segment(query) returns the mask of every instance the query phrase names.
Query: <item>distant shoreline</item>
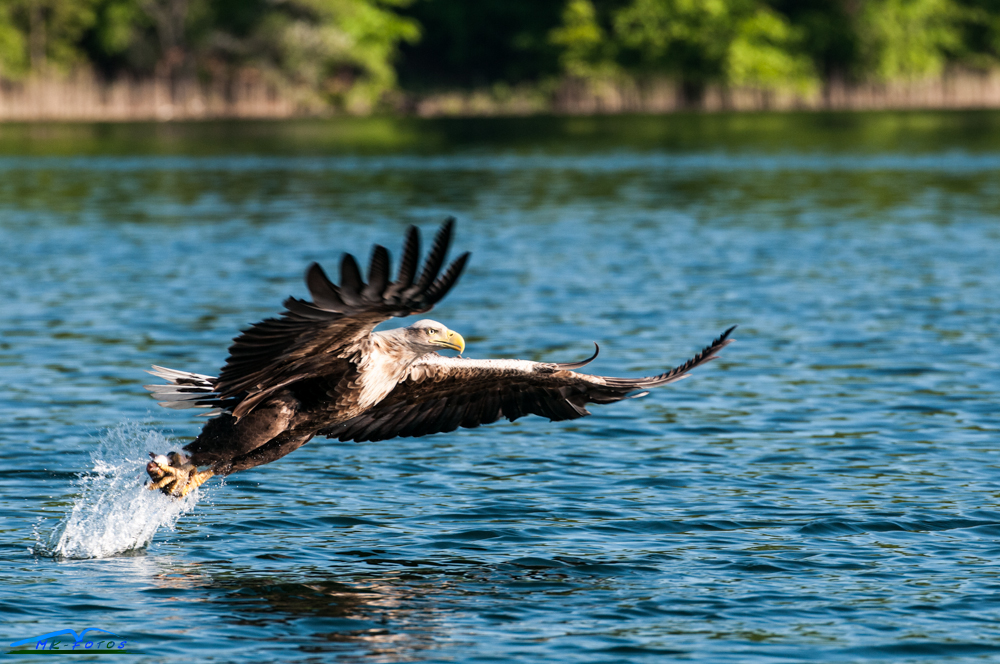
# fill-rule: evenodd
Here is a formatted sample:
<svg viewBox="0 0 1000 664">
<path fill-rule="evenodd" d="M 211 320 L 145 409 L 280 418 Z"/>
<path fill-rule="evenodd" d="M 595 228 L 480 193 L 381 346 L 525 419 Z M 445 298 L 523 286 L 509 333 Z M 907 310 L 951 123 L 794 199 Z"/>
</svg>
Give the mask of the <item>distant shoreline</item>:
<svg viewBox="0 0 1000 664">
<path fill-rule="evenodd" d="M 420 92 L 397 91 L 385 107 L 394 115 L 414 117 L 467 117 L 559 115 L 666 114 L 680 112 L 840 111 L 1000 109 L 1000 69 L 986 72 L 952 71 L 938 77 L 911 82 L 869 83 L 828 82 L 819 90 L 803 93 L 709 86 L 696 102 L 686 98 L 680 86 L 666 79 L 640 83 L 632 81 L 587 82 L 574 80 L 515 86 L 497 85 L 482 89 Z M 67 79 L 31 79 L 21 82 L 0 82 L 0 122 L 98 122 L 179 121 L 225 119 L 284 119 L 341 116 L 332 108 L 296 99 L 294 93 L 256 77 L 246 77 L 219 83 L 157 79 L 125 79 L 102 81 L 86 74 Z"/>
</svg>

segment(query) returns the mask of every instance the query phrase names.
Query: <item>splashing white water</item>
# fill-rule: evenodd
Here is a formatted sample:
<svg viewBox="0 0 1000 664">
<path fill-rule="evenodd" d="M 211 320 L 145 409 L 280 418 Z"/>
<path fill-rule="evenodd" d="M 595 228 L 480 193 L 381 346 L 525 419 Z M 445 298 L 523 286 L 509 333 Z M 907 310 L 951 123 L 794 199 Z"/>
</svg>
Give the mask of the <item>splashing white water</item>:
<svg viewBox="0 0 1000 664">
<path fill-rule="evenodd" d="M 165 526 L 171 530 L 180 516 L 195 506 L 199 498 L 199 489 L 176 501 L 157 491 L 149 491 L 144 488 L 145 474 L 144 470 L 150 450 L 160 454 L 176 447 L 161 433 L 138 424 L 126 422 L 104 433 L 91 455 L 94 466 L 93 471 L 81 476 L 76 482 L 80 493 L 71 510 L 48 536 L 38 534 L 33 553 L 73 559 L 106 557 L 138 550 L 149 544 L 159 528 Z"/>
</svg>

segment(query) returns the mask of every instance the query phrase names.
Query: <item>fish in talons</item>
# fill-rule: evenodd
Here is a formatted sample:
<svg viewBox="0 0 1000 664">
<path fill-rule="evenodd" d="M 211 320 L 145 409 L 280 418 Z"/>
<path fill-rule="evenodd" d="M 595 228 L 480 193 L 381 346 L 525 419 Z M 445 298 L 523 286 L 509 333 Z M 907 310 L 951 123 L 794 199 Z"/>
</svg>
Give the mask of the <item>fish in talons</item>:
<svg viewBox="0 0 1000 664">
<path fill-rule="evenodd" d="M 182 498 L 201 485 L 215 474 L 212 468 L 199 472 L 197 466 L 191 463 L 189 457 L 176 452 L 171 452 L 166 455 L 160 455 L 150 452 L 151 461 L 147 464 L 146 469 L 151 481 L 145 485 L 150 490 L 160 490 L 163 494 L 176 498 Z"/>
</svg>

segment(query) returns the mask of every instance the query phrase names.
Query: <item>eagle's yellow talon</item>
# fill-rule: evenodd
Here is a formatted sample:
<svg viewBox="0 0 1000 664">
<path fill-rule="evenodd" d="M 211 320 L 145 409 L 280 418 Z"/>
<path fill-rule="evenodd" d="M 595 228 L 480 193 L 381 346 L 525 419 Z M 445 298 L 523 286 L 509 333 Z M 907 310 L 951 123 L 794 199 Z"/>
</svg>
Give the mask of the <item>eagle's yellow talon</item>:
<svg viewBox="0 0 1000 664">
<path fill-rule="evenodd" d="M 147 490 L 155 490 L 160 489 L 174 482 L 174 477 L 166 476 L 156 482 L 147 484 Z"/>
<path fill-rule="evenodd" d="M 178 497 L 184 497 L 191 491 L 201 486 L 201 485 L 215 474 L 213 470 L 209 469 L 204 471 L 192 473 L 189 477 L 187 483 L 181 490 Z"/>
<path fill-rule="evenodd" d="M 191 464 L 187 458 L 175 452 L 171 452 L 168 456 L 150 454 L 153 460 L 147 464 L 146 469 L 151 481 L 147 486 L 147 490 L 158 490 L 165 494 L 175 498 L 180 498 L 197 488 L 215 474 L 211 469 L 199 472 L 194 464 Z"/>
</svg>

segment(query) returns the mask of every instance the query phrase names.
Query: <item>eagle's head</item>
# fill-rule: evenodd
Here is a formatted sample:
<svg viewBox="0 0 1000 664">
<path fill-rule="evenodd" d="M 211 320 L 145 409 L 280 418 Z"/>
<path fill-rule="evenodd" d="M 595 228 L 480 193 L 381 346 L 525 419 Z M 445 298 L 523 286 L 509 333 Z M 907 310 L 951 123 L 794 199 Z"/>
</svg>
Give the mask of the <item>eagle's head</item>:
<svg viewBox="0 0 1000 664">
<path fill-rule="evenodd" d="M 406 338 L 409 344 L 414 348 L 425 353 L 434 352 L 442 348 L 452 349 L 462 353 L 465 348 L 464 338 L 458 333 L 449 329 L 441 323 L 427 319 L 416 322 L 404 329 Z"/>
</svg>

